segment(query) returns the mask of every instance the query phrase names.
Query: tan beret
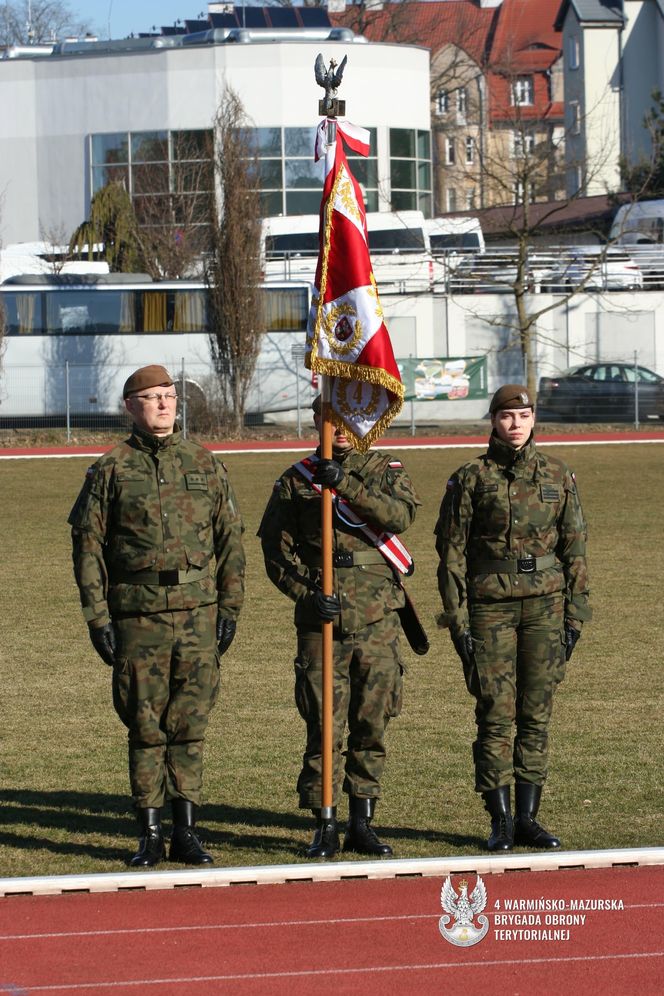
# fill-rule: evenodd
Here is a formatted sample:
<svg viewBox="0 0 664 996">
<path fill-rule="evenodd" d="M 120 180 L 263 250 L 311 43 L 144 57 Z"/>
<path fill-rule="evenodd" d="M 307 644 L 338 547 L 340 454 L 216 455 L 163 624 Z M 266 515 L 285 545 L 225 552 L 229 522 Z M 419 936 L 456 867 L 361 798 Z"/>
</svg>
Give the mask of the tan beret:
<svg viewBox="0 0 664 996">
<path fill-rule="evenodd" d="M 131 395 L 145 389 L 160 386 L 172 386 L 174 382 L 166 369 L 160 365 L 149 365 L 138 369 L 132 373 L 125 383 L 123 390 L 123 398 L 127 398 Z"/>
<path fill-rule="evenodd" d="M 498 411 L 506 409 L 518 409 L 534 407 L 534 403 L 529 394 L 528 390 L 525 386 L 517 384 L 507 384 L 498 389 L 493 396 L 490 404 L 489 413 L 493 414 Z"/>
</svg>

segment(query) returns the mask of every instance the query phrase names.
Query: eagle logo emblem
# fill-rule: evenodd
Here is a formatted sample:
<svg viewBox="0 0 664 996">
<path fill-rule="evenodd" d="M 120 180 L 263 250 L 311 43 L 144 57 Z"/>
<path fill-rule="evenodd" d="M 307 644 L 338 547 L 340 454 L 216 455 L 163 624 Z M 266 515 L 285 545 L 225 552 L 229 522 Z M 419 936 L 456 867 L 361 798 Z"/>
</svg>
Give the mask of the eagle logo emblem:
<svg viewBox="0 0 664 996">
<path fill-rule="evenodd" d="M 448 915 L 443 915 L 439 921 L 439 929 L 442 936 L 451 943 L 457 946 L 468 947 L 477 943 L 488 933 L 489 923 L 487 916 L 480 915 L 486 906 L 487 896 L 485 885 L 478 874 L 473 892 L 468 896 L 468 882 L 463 878 L 459 883 L 459 894 L 453 887 L 450 874 L 441 888 L 441 905 Z M 473 921 L 477 917 L 478 927 Z M 453 925 L 448 927 L 453 919 Z"/>
</svg>

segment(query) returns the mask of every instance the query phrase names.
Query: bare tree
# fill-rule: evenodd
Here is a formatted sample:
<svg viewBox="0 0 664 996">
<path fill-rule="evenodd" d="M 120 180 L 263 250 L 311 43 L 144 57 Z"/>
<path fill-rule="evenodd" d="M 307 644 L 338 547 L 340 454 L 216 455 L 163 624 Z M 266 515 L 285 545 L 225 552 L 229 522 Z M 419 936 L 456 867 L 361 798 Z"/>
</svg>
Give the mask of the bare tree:
<svg viewBox="0 0 664 996">
<path fill-rule="evenodd" d="M 487 291 L 508 289 L 514 300 L 515 317 L 485 318 L 488 323 L 509 331 L 507 349 L 517 342 L 522 356 L 524 382 L 535 397 L 537 386 L 536 348 L 538 339 L 538 325 L 545 314 L 558 308 L 586 289 L 603 265 L 610 244 L 605 240 L 581 274 L 565 262 L 565 255 L 538 254 L 537 245 L 546 231 L 549 239 L 557 218 L 570 211 L 570 206 L 585 195 L 585 185 L 604 172 L 607 162 L 600 156 L 595 163 L 583 162 L 583 182 L 572 196 L 562 196 L 565 163 L 564 150 L 567 132 L 561 125 L 553 129 L 545 117 L 522 114 L 518 101 L 514 101 L 510 114 L 504 117 L 499 128 L 477 153 L 485 184 L 491 189 L 494 202 L 502 205 L 502 227 L 509 244 L 509 250 L 490 252 L 475 260 L 461 260 L 450 285 Z M 535 293 L 547 284 L 547 273 L 555 263 L 557 268 L 556 289 L 563 292 L 546 299 Z M 570 128 L 576 130 L 580 121 L 573 121 Z"/>
<path fill-rule="evenodd" d="M 173 138 L 172 158 L 169 169 L 164 170 L 164 163 L 147 164 L 140 167 L 139 181 L 140 189 L 135 190 L 133 202 L 146 271 L 155 279 L 173 279 L 200 276 L 204 255 L 210 248 L 211 231 L 209 213 L 210 196 L 214 193 L 214 173 L 212 132 L 207 130 L 194 132 L 175 132 Z"/>
<path fill-rule="evenodd" d="M 65 0 L 7 0 L 0 4 L 0 45 L 29 44 L 36 44 L 52 42 L 67 35 L 84 35 L 90 28 L 89 22 L 80 18 Z"/>
<path fill-rule="evenodd" d="M 63 221 L 47 226 L 40 224 L 40 234 L 45 249 L 41 254 L 43 260 L 47 263 L 49 272 L 57 275 L 62 272 L 65 263 L 72 259 L 72 253 L 69 246 L 69 236 Z"/>
<path fill-rule="evenodd" d="M 228 86 L 222 95 L 214 123 L 214 171 L 217 191 L 210 196 L 211 214 L 211 244 L 205 267 L 205 278 L 208 289 L 211 356 L 217 376 L 226 417 L 235 433 L 242 434 L 247 397 L 260 349 L 262 328 L 260 287 L 261 276 L 259 252 L 260 234 L 260 181 L 257 157 L 250 139 L 249 123 L 239 96 Z"/>
<path fill-rule="evenodd" d="M 650 155 L 641 157 L 638 162 L 630 164 L 624 159 L 620 162 L 624 188 L 634 199 L 664 197 L 664 95 L 658 90 L 654 90 L 651 96 L 653 103 L 644 116 L 643 125 L 650 139 Z"/>
</svg>

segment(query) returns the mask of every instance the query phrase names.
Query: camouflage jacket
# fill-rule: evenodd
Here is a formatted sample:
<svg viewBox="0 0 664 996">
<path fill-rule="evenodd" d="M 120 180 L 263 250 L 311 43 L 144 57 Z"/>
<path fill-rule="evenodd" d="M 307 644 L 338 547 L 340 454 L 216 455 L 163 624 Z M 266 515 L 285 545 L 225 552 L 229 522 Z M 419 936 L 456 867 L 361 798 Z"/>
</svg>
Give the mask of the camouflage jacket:
<svg viewBox="0 0 664 996">
<path fill-rule="evenodd" d="M 217 601 L 223 617 L 237 618 L 243 601 L 245 558 L 242 542 L 243 527 L 235 496 L 223 465 L 204 447 L 183 439 L 177 425 L 172 435 L 160 438 L 134 427 L 131 436 L 99 459 L 88 471 L 82 488 L 67 521 L 72 527 L 74 570 L 86 622 L 103 626 L 114 614 L 140 614 L 195 607 Z"/>
<path fill-rule="evenodd" d="M 295 467 L 290 467 L 276 482 L 259 529 L 267 573 L 277 588 L 295 602 L 294 624 L 301 628 L 320 628 L 320 619 L 312 612 L 309 595 L 321 584 L 321 496 Z M 334 566 L 334 590 L 342 606 L 337 629 L 342 635 L 353 633 L 404 605 L 403 590 L 392 569 L 361 530 L 347 525 L 335 511 L 333 518 L 333 549 L 337 563 L 352 554 L 357 558 L 351 566 Z M 334 457 L 343 467 L 346 474 L 336 490 L 366 522 L 393 533 L 402 533 L 413 521 L 420 501 L 401 462 L 388 454 L 372 451 L 362 454 L 354 449 Z"/>
<path fill-rule="evenodd" d="M 445 611 L 442 621 L 456 636 L 469 625 L 468 602 L 473 600 L 494 601 L 563 591 L 565 595 L 565 614 L 579 630 L 584 620 L 590 618 L 586 561 L 586 525 L 573 474 L 561 460 L 538 452 L 532 439 L 520 450 L 516 451 L 493 434 L 490 440 L 488 451 L 455 472 L 448 482 L 435 531 L 439 557 L 438 584 Z M 556 556 L 550 567 L 526 573 L 481 572 L 482 563 L 534 557 L 540 558 L 552 554 Z"/>
</svg>

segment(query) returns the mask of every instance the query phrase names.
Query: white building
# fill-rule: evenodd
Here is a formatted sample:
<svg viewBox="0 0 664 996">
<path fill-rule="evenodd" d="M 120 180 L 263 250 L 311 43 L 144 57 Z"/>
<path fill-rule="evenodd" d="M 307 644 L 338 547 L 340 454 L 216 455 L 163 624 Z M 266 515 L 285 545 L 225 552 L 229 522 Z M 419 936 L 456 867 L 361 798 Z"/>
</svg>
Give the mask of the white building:
<svg viewBox="0 0 664 996">
<path fill-rule="evenodd" d="M 324 27 L 291 29 L 213 29 L 184 36 L 158 36 L 107 42 L 85 41 L 8 49 L 0 60 L 0 190 L 4 191 L 0 219 L 0 241 L 4 244 L 38 240 L 55 231 L 69 235 L 87 216 L 91 195 L 111 177 L 123 177 L 135 201 L 169 190 L 179 140 L 185 135 L 190 147 L 211 125 L 226 85 L 238 92 L 248 116 L 258 131 L 265 214 L 298 214 L 319 210 L 323 167 L 313 165 L 313 135 L 320 116 L 317 104 L 323 93 L 314 80 L 314 62 L 319 51 L 327 63 L 349 57 L 339 97 L 345 100 L 348 119 L 372 131 L 371 159 L 358 165 L 357 174 L 365 188 L 368 210 L 419 209 L 431 214 L 429 50 L 412 46 L 369 43 L 347 29 Z"/>
<path fill-rule="evenodd" d="M 620 159 L 632 165 L 648 156 L 651 147 L 649 134 L 643 125 L 644 115 L 652 105 L 652 94 L 655 89 L 664 90 L 664 0 L 563 0 L 556 22 L 563 32 L 567 181 L 567 195 L 572 196 L 580 191 L 588 196 L 619 190 L 621 186 Z"/>
</svg>

